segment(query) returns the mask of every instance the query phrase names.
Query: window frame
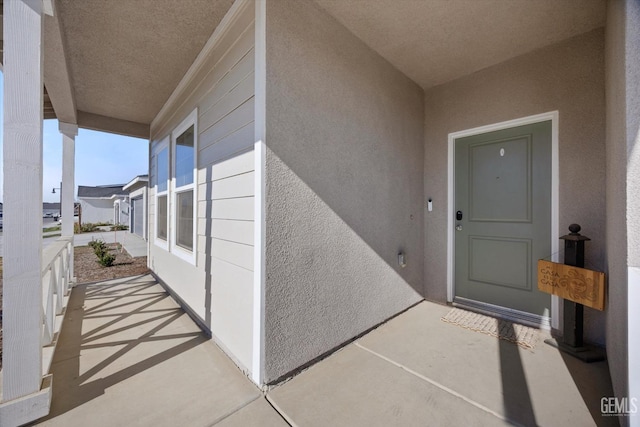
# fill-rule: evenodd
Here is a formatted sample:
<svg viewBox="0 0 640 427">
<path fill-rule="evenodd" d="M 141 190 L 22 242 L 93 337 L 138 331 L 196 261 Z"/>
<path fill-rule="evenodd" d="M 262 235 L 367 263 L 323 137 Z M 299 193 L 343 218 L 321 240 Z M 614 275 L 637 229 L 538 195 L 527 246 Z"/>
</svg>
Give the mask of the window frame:
<svg viewBox="0 0 640 427">
<path fill-rule="evenodd" d="M 198 197 L 197 193 L 198 149 L 198 140 L 197 107 L 171 132 L 170 157 L 170 193 L 171 207 L 169 210 L 170 236 L 169 243 L 170 250 L 174 255 L 196 266 L 197 252 L 197 213 Z M 193 179 L 192 183 L 180 186 L 176 185 L 177 138 L 190 128 L 193 125 Z M 177 199 L 179 194 L 191 190 L 193 193 L 193 224 L 192 237 L 193 247 L 191 251 L 177 244 L 177 224 L 178 212 Z"/>
<path fill-rule="evenodd" d="M 154 157 L 155 167 L 154 187 L 155 191 L 154 198 L 155 202 L 154 211 L 154 244 L 159 247 L 165 250 L 169 251 L 170 231 L 170 213 L 171 213 L 169 192 L 170 194 L 171 168 L 171 157 L 170 140 L 169 136 L 167 136 L 157 144 Z M 158 199 L 166 195 L 167 201 L 167 217 L 166 228 L 167 232 L 166 239 L 163 239 L 158 236 L 158 229 L 159 221 L 158 210 L 159 206 Z M 167 151 L 167 173 L 166 190 L 162 191 L 163 192 L 158 191 L 158 177 L 159 173 L 158 156 L 165 148 Z"/>
</svg>

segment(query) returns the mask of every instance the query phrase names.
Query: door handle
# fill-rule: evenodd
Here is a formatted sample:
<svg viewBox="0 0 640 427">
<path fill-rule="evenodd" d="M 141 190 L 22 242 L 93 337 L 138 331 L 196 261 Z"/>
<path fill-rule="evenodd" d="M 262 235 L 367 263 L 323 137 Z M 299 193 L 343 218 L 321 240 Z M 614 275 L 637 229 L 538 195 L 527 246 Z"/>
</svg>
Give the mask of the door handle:
<svg viewBox="0 0 640 427">
<path fill-rule="evenodd" d="M 455 227 L 457 231 L 462 231 L 463 229 L 462 225 L 458 224 L 459 225 L 455 225 L 457 226 Z"/>
<path fill-rule="evenodd" d="M 460 221 L 461 219 L 462 221 L 463 215 L 462 211 L 458 210 L 456 213 L 456 220 Z"/>
</svg>

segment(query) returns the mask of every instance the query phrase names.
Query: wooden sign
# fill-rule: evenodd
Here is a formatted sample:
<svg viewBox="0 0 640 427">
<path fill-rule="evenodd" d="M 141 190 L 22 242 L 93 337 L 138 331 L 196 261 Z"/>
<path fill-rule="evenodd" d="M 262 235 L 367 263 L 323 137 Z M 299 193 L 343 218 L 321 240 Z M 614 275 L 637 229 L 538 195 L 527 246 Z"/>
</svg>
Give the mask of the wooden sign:
<svg viewBox="0 0 640 427">
<path fill-rule="evenodd" d="M 563 264 L 554 263 L 549 261 L 538 260 L 538 288 L 539 290 L 602 311 L 604 310 L 605 278 L 604 273 Z"/>
</svg>

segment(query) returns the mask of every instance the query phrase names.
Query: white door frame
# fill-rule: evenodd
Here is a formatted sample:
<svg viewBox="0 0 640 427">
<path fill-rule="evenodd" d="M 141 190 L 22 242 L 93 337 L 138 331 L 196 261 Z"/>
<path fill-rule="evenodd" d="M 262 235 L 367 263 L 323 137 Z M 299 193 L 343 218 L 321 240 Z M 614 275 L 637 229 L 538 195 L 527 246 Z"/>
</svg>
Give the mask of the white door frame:
<svg viewBox="0 0 640 427">
<path fill-rule="evenodd" d="M 551 203 L 551 254 L 557 254 L 559 250 L 559 153 L 558 143 L 559 115 L 558 111 L 549 112 L 460 131 L 448 134 L 448 201 L 447 234 L 447 301 L 452 303 L 455 295 L 455 271 L 454 258 L 455 254 L 454 237 L 454 221 L 455 199 L 454 152 L 456 139 L 515 127 L 552 120 L 552 174 Z M 562 324 L 559 320 L 562 314 L 561 298 L 552 295 L 551 308 L 551 328 L 561 331 Z"/>
</svg>

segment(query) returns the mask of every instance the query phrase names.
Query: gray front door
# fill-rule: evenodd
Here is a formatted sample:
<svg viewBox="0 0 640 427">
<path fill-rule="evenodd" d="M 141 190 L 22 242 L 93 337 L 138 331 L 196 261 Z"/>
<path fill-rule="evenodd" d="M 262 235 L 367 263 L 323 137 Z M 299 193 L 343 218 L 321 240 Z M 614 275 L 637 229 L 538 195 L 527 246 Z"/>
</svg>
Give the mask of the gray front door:
<svg viewBox="0 0 640 427">
<path fill-rule="evenodd" d="M 550 316 L 550 296 L 537 290 L 536 265 L 538 259 L 548 257 L 551 252 L 551 122 L 547 121 L 458 139 L 455 142 L 455 296 L 543 316 Z"/>
</svg>

